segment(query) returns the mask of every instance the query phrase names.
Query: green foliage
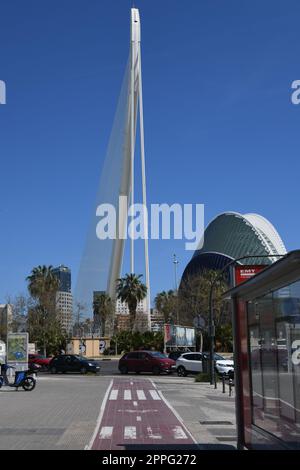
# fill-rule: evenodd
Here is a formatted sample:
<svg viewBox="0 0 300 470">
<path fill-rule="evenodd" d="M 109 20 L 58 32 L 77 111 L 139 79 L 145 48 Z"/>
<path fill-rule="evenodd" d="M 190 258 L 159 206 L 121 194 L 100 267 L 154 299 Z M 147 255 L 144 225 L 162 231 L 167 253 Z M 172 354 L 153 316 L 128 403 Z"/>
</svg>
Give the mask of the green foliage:
<svg viewBox="0 0 300 470">
<path fill-rule="evenodd" d="M 155 308 L 164 316 L 164 320 L 167 324 L 170 320 L 174 318 L 176 312 L 178 307 L 178 298 L 176 294 L 173 290 L 168 290 L 170 291 L 163 291 L 157 294 L 154 301 L 155 303 Z"/>
<path fill-rule="evenodd" d="M 203 270 L 200 274 L 188 276 L 181 284 L 179 291 L 179 305 L 180 319 L 182 324 L 191 325 L 193 324 L 193 319 L 200 314 L 206 321 L 207 326 L 208 324 L 209 312 L 209 297 L 212 284 L 216 278 L 220 275 L 220 271 L 210 270 Z M 224 303 L 222 299 L 222 295 L 228 287 L 224 279 L 220 278 L 215 284 L 213 292 L 215 325 L 217 326 L 227 321 L 226 317 L 227 313 L 224 308 Z"/>
<path fill-rule="evenodd" d="M 203 382 L 207 383 L 208 381 L 210 384 L 210 374 L 207 372 L 202 372 L 198 374 L 197 374 L 195 378 L 195 382 Z M 218 375 L 215 375 L 216 380 L 217 382 L 221 380 L 220 379 Z"/>
<path fill-rule="evenodd" d="M 96 327 L 101 326 L 101 335 L 105 336 L 106 332 L 106 324 L 108 320 L 112 318 L 114 311 L 114 305 L 110 297 L 106 292 L 100 292 L 95 295 L 93 304 L 94 322 Z"/>
<path fill-rule="evenodd" d="M 67 336 L 62 329 L 59 321 L 56 315 L 56 293 L 59 288 L 59 281 L 53 272 L 52 266 L 44 266 L 34 267 L 31 273 L 27 278 L 28 284 L 28 290 L 35 303 L 29 311 L 28 316 L 28 326 L 30 341 L 37 343 L 38 348 L 42 350 L 45 355 L 56 352 L 61 349 L 65 349 L 67 340 Z"/>
<path fill-rule="evenodd" d="M 216 328 L 216 350 L 219 351 L 223 351 L 232 352 L 233 350 L 233 341 L 232 324 L 230 323 L 225 323 L 227 324 L 218 325 Z"/>
<path fill-rule="evenodd" d="M 209 373 L 204 372 L 200 372 L 202 373 L 197 374 L 195 378 L 195 382 L 210 382 L 210 377 Z"/>
<path fill-rule="evenodd" d="M 132 331 L 135 326 L 136 313 L 137 307 L 138 302 L 142 300 L 146 297 L 147 293 L 147 288 L 141 281 L 142 275 L 138 275 L 131 273 L 133 274 L 126 274 L 125 277 L 117 279 L 117 289 L 116 287 L 117 296 L 121 301 L 127 303 L 130 315 L 130 330 Z"/>
<path fill-rule="evenodd" d="M 164 340 L 163 333 L 159 332 L 152 332 L 148 331 L 144 333 L 128 331 L 122 331 L 114 336 L 111 341 L 111 348 L 114 348 L 117 342 L 118 354 L 134 350 L 137 350 L 141 348 L 150 350 L 153 349 L 160 351 L 163 351 L 164 344 Z"/>
</svg>

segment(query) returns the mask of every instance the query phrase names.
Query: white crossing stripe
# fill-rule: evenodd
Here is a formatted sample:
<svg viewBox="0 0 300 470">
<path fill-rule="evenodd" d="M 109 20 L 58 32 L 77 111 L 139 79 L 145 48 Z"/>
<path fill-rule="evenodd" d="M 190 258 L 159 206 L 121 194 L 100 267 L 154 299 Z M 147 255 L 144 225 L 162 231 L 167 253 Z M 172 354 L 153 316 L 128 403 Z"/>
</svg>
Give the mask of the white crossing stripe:
<svg viewBox="0 0 300 470">
<path fill-rule="evenodd" d="M 159 434 L 154 434 L 151 427 L 147 427 L 148 437 L 152 439 L 162 439 L 162 436 Z"/>
<path fill-rule="evenodd" d="M 118 389 L 113 389 L 111 392 L 109 399 L 110 400 L 117 400 L 118 394 Z"/>
<path fill-rule="evenodd" d="M 136 439 L 136 427 L 134 426 L 125 426 L 124 431 L 124 439 Z"/>
<path fill-rule="evenodd" d="M 140 422 L 142 420 L 141 416 L 137 416 L 136 419 L 136 421 Z"/>
<path fill-rule="evenodd" d="M 176 426 L 173 428 L 172 429 L 174 436 L 175 439 L 186 439 L 188 438 L 181 426 Z"/>
<path fill-rule="evenodd" d="M 153 399 L 154 400 L 161 400 L 161 399 L 156 390 L 149 390 L 149 392 L 151 396 Z"/>
<path fill-rule="evenodd" d="M 99 436 L 100 439 L 106 439 L 111 438 L 113 431 L 113 427 L 111 426 L 104 426 L 103 428 L 102 426 Z"/>
<path fill-rule="evenodd" d="M 124 400 L 130 400 L 132 399 L 131 392 L 130 390 L 124 390 Z"/>
<path fill-rule="evenodd" d="M 133 401 L 133 404 L 136 408 L 138 406 L 138 402 L 137 401 Z"/>
<path fill-rule="evenodd" d="M 143 390 L 137 390 L 137 396 L 139 400 L 146 400 L 146 398 L 145 394 Z"/>
</svg>

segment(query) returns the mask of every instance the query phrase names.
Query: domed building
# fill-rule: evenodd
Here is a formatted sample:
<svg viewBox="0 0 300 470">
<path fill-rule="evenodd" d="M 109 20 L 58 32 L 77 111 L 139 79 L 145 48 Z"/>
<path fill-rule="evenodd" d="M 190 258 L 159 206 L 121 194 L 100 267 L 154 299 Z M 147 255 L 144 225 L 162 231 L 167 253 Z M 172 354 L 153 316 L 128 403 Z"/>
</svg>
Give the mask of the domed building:
<svg viewBox="0 0 300 470">
<path fill-rule="evenodd" d="M 243 215 L 235 212 L 227 212 L 219 215 L 209 223 L 204 233 L 204 237 L 200 243 L 199 247 L 186 267 L 182 277 L 182 282 L 189 276 L 197 275 L 206 269 L 219 270 L 223 269 L 230 261 L 248 254 L 263 255 L 269 256 L 266 258 L 249 258 L 239 261 L 240 264 L 250 265 L 271 264 L 277 260 L 273 255 L 283 254 L 287 253 L 285 246 L 280 236 L 274 226 L 265 218 L 257 214 L 247 214 Z M 230 273 L 228 269 L 228 274 L 230 282 Z"/>
</svg>

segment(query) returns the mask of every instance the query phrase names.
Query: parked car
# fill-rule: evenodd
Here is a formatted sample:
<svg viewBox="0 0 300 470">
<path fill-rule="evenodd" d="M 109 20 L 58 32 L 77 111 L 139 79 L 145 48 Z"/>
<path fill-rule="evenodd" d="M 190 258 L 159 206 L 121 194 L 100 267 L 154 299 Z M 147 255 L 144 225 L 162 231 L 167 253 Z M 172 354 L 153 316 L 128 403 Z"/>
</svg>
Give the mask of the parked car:
<svg viewBox="0 0 300 470">
<path fill-rule="evenodd" d="M 61 372 L 63 373 L 70 372 L 79 372 L 82 374 L 86 374 L 87 372 L 100 373 L 100 365 L 97 361 L 91 360 L 82 356 L 78 355 L 66 355 L 62 354 L 55 357 L 51 359 L 49 366 L 49 371 L 53 374 Z"/>
<path fill-rule="evenodd" d="M 189 373 L 194 374 L 196 374 L 203 371 L 202 357 L 202 353 L 192 352 L 188 352 L 190 353 L 183 353 L 176 361 L 176 367 L 178 376 L 185 376 L 189 374 Z"/>
<path fill-rule="evenodd" d="M 175 361 L 183 354 L 186 352 L 190 352 L 190 350 L 177 350 L 175 351 L 171 351 L 168 355 L 169 358 Z"/>
<path fill-rule="evenodd" d="M 219 354 L 215 353 L 214 356 L 215 368 L 216 372 L 220 375 L 224 375 L 228 376 L 228 375 L 230 371 L 234 371 L 234 362 L 232 359 L 228 358 L 228 359 Z M 203 352 L 203 356 L 208 362 L 209 360 L 210 354 L 207 352 Z"/>
<path fill-rule="evenodd" d="M 170 374 L 176 369 L 176 364 L 174 360 L 170 359 L 165 355 L 160 352 L 154 351 L 134 351 L 124 354 L 123 356 L 119 361 L 119 370 L 122 374 L 126 374 L 129 372 L 134 372 L 138 374 L 142 372 L 151 372 L 157 375 L 163 372 Z"/>
<path fill-rule="evenodd" d="M 41 366 L 42 370 L 48 370 L 49 366 L 49 364 L 52 358 L 48 358 L 43 355 L 30 353 L 28 356 L 28 363 L 30 364 L 32 363 L 37 364 Z"/>
</svg>

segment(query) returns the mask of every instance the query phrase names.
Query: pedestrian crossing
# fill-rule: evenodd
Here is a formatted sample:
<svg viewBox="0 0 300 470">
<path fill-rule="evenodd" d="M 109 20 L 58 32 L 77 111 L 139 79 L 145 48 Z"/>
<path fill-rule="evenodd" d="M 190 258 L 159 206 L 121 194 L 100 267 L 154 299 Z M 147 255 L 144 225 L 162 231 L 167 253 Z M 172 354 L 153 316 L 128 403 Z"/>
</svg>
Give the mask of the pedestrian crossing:
<svg viewBox="0 0 300 470">
<path fill-rule="evenodd" d="M 189 439 L 183 428 L 179 425 L 168 428 L 164 427 L 164 437 L 159 429 L 154 429 L 150 426 L 143 427 L 138 429 L 136 426 L 131 425 L 123 427 L 123 432 L 120 433 L 120 429 L 119 426 L 105 426 L 101 427 L 99 434 L 99 438 L 103 440 L 113 439 L 114 435 L 114 431 L 118 436 L 118 437 L 123 435 L 123 440 L 136 440 L 137 436 L 141 439 L 148 440 L 160 440 L 169 435 L 172 439 L 177 440 L 185 440 Z M 141 417 L 137 417 L 138 422 L 142 422 Z"/>
<path fill-rule="evenodd" d="M 152 389 L 146 391 L 142 390 L 134 390 L 126 389 L 122 391 L 124 392 L 117 390 L 119 389 L 112 389 L 109 396 L 109 401 L 115 401 L 122 398 L 126 401 L 129 401 L 134 400 L 134 403 L 140 401 L 145 401 L 149 400 L 160 401 L 161 397 L 160 396 L 156 390 L 150 390 Z"/>
</svg>

